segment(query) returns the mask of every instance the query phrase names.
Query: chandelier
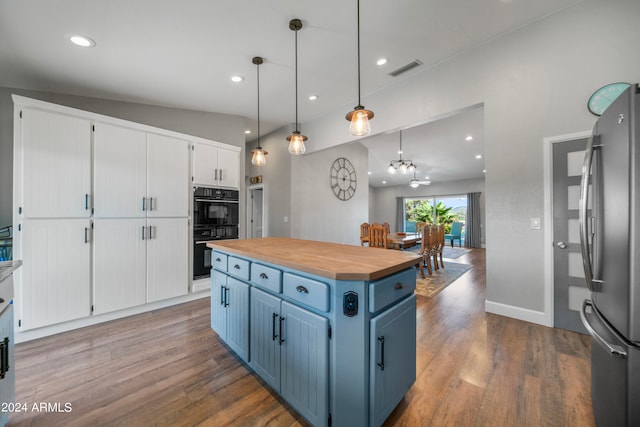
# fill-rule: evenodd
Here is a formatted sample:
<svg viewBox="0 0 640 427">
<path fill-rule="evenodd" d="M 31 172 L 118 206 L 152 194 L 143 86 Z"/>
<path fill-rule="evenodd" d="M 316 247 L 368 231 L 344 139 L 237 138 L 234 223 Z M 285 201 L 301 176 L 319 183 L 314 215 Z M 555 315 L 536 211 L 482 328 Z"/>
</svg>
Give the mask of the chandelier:
<svg viewBox="0 0 640 427">
<path fill-rule="evenodd" d="M 407 160 L 402 158 L 402 131 L 399 132 L 399 150 L 398 152 L 399 156 L 399 160 L 391 160 L 388 169 L 388 173 L 395 174 L 398 169 L 404 174 L 408 172 L 414 172 L 416 168 L 415 164 L 411 160 Z"/>
</svg>

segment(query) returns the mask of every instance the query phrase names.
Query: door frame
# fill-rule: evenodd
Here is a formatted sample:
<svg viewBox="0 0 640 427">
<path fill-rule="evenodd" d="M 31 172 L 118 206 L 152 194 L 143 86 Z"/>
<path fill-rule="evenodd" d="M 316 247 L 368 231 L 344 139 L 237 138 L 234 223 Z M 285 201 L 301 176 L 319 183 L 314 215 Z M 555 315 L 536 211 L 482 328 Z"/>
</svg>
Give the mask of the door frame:
<svg viewBox="0 0 640 427">
<path fill-rule="evenodd" d="M 262 218 L 263 230 L 262 237 L 268 237 L 268 225 L 266 221 L 266 214 L 265 203 L 266 189 L 264 184 L 256 184 L 246 187 L 246 208 L 245 212 L 246 216 L 245 221 L 246 225 L 245 230 L 245 238 L 249 238 L 253 230 L 251 219 L 253 207 L 253 203 L 251 197 L 253 190 L 262 190 Z"/>
<path fill-rule="evenodd" d="M 544 138 L 543 141 L 543 169 L 544 191 L 544 256 L 544 325 L 550 327 L 554 327 L 554 264 L 553 256 L 554 252 L 553 241 L 553 151 L 553 144 L 587 138 L 592 135 L 592 130 L 584 131 Z"/>
</svg>

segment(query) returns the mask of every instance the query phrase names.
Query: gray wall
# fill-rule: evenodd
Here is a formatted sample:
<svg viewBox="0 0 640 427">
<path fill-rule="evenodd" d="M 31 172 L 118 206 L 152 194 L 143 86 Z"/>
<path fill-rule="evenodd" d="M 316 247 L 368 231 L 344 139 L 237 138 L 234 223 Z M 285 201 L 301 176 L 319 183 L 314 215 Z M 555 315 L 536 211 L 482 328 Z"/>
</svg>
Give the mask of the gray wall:
<svg viewBox="0 0 640 427">
<path fill-rule="evenodd" d="M 544 264 L 543 231 L 530 229 L 529 218 L 543 216 L 543 138 L 591 129 L 596 119 L 586 110 L 586 101 L 593 91 L 607 83 L 621 81 L 640 82 L 639 28 L 640 0 L 585 0 L 547 18 L 485 44 L 383 90 L 364 96 L 361 103 L 376 112 L 372 124 L 373 132 L 384 132 L 414 124 L 479 103 L 484 103 L 485 125 L 485 185 L 487 265 L 487 301 L 539 312 L 544 312 Z M 343 114 L 352 108 L 350 103 L 340 110 L 305 125 L 305 133 L 313 142 L 307 150 L 317 150 L 341 144 L 353 139 L 347 132 Z"/>
<path fill-rule="evenodd" d="M 376 222 L 381 223 L 388 222 L 394 230 L 395 229 L 396 219 L 396 197 L 402 197 L 409 198 L 436 196 L 459 195 L 465 195 L 471 192 L 480 192 L 481 236 L 481 244 L 485 245 L 485 237 L 484 233 L 485 227 L 485 183 L 483 179 L 476 180 L 465 180 L 437 183 L 427 186 L 420 186 L 415 189 L 407 185 L 387 187 L 370 188 L 371 207 L 370 214 L 370 222 Z"/>
<path fill-rule="evenodd" d="M 15 94 L 96 113 L 196 136 L 244 148 L 245 142 L 245 118 L 236 116 L 148 105 L 81 97 L 0 87 L 0 226 L 12 224 L 13 164 L 13 102 L 10 94 Z M 241 176 L 244 176 L 244 165 L 241 161 Z"/>
</svg>

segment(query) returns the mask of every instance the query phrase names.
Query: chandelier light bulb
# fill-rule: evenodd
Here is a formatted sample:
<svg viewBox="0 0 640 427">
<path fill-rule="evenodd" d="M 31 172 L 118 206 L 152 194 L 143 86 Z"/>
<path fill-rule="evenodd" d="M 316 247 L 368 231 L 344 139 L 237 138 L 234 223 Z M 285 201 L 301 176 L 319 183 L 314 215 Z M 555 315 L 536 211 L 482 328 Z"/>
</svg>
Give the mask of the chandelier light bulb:
<svg viewBox="0 0 640 427">
<path fill-rule="evenodd" d="M 408 166 L 408 171 L 410 172 L 414 172 L 416 169 L 415 165 L 412 163 L 411 162 Z"/>
<path fill-rule="evenodd" d="M 349 128 L 349 132 L 354 136 L 364 136 L 368 135 L 371 131 L 368 113 L 363 110 L 357 110 L 353 112 Z"/>
<path fill-rule="evenodd" d="M 408 168 L 406 163 L 403 162 L 400 166 L 400 171 L 404 174 L 406 174 L 408 172 Z"/>
<path fill-rule="evenodd" d="M 388 172 L 391 174 L 395 174 L 396 170 L 396 169 L 392 163 L 391 163 L 388 168 Z"/>
</svg>

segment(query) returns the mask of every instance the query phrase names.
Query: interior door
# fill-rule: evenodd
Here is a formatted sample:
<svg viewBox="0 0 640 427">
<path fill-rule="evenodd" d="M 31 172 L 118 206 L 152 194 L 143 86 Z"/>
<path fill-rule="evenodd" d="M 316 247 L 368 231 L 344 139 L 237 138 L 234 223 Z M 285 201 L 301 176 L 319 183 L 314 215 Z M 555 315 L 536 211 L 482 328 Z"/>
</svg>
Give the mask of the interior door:
<svg viewBox="0 0 640 427">
<path fill-rule="evenodd" d="M 583 299 L 590 299 L 590 293 L 586 287 L 580 243 L 578 217 L 581 174 L 587 138 L 553 143 L 553 207 L 554 279 L 554 327 L 566 329 L 586 334 L 587 332 L 580 320 L 579 312 Z"/>
</svg>

